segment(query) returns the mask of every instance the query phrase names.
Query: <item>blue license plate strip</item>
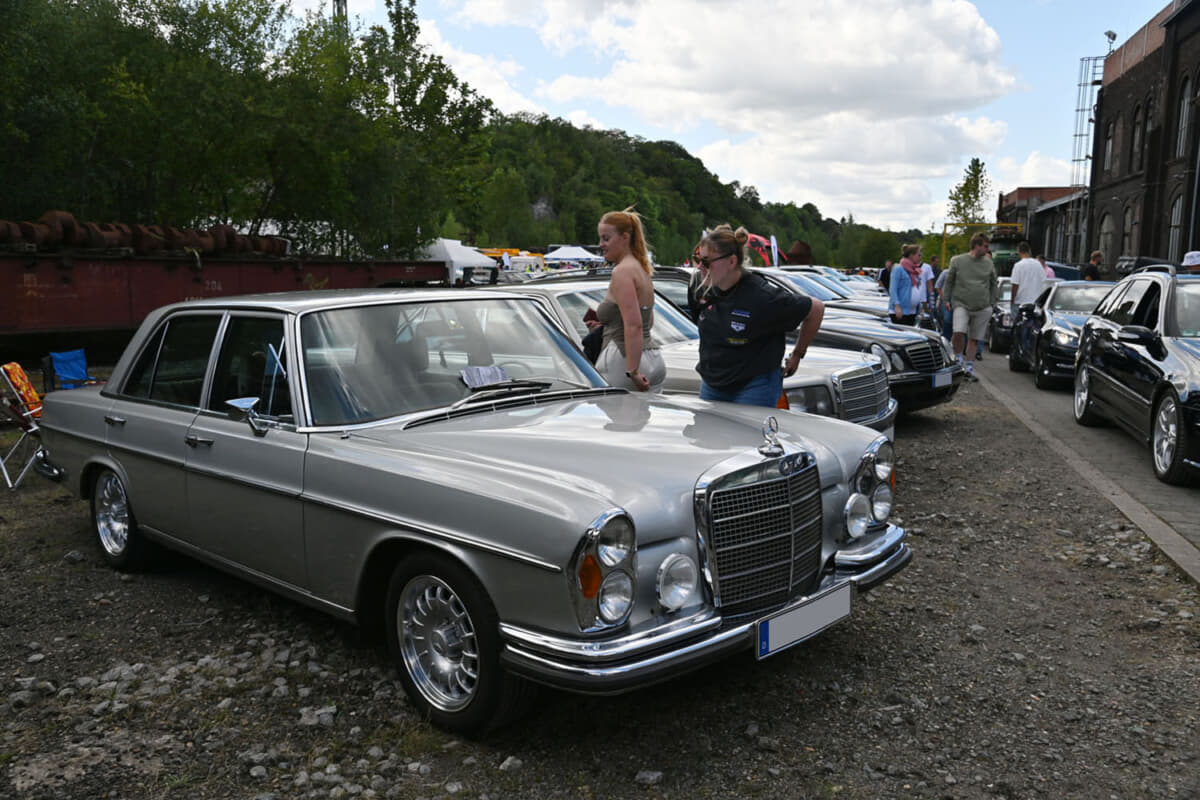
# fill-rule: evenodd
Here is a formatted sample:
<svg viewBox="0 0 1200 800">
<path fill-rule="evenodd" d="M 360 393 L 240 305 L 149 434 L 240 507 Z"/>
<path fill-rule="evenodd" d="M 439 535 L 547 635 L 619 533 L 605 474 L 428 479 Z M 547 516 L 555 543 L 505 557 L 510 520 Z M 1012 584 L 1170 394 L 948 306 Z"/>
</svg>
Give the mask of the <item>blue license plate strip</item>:
<svg viewBox="0 0 1200 800">
<path fill-rule="evenodd" d="M 759 621 L 757 625 L 757 659 L 765 658 L 817 634 L 850 614 L 852 586 L 847 582 L 809 598 L 801 604 Z"/>
</svg>

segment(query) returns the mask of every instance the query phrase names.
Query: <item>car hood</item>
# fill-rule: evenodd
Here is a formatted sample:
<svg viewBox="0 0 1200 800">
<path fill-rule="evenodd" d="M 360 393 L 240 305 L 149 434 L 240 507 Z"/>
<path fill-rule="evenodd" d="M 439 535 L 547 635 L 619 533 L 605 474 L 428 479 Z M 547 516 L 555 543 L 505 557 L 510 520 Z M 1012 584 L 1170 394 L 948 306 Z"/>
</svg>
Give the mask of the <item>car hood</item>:
<svg viewBox="0 0 1200 800">
<path fill-rule="evenodd" d="M 784 387 L 803 386 L 827 382 L 832 374 L 855 367 L 865 367 L 877 362 L 879 358 L 866 353 L 825 347 L 811 346 L 801 360 L 795 374 L 784 379 Z M 668 376 L 664 387 L 666 391 L 690 394 L 699 394 L 700 378 L 696 368 L 699 358 L 699 340 L 690 340 L 663 346 L 660 351 L 668 370 Z"/>
<path fill-rule="evenodd" d="M 1074 335 L 1078 335 L 1089 314 L 1081 314 L 1058 312 L 1053 312 L 1049 319 L 1050 326 L 1068 331 Z"/>
<path fill-rule="evenodd" d="M 433 416 L 350 431 L 340 445 L 355 450 L 352 461 L 374 464 L 377 474 L 425 472 L 432 487 L 472 486 L 476 493 L 533 505 L 565 519 L 586 522 L 617 504 L 629 510 L 642 530 L 644 521 L 691 515 L 692 493 L 700 476 L 712 470 L 720 472 L 761 459 L 755 448 L 764 443 L 763 422 L 771 415 L 779 421 L 779 439 L 790 449 L 801 448 L 816 456 L 823 485 L 838 483 L 858 462 L 865 448 L 878 434 L 872 430 L 833 419 L 766 408 L 707 403 L 696 398 L 614 394 L 581 398 L 519 402 L 498 410 L 484 403 L 476 414 L 460 408 L 454 417 Z M 648 526 L 675 530 L 678 525 Z"/>
<path fill-rule="evenodd" d="M 914 329 L 906 326 L 898 326 L 883 322 L 879 318 L 862 314 L 839 311 L 835 313 L 827 313 L 818 332 L 818 341 L 822 332 L 838 333 L 866 339 L 872 342 L 889 343 L 895 346 L 905 346 L 926 341 L 928 337 Z"/>
</svg>

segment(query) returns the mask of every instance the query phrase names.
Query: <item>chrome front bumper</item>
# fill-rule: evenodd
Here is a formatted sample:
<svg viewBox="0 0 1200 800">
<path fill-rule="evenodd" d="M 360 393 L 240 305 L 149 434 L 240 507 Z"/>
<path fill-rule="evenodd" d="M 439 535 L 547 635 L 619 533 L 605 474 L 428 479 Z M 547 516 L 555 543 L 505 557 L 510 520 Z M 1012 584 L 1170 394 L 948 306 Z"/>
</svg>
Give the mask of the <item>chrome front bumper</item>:
<svg viewBox="0 0 1200 800">
<path fill-rule="evenodd" d="M 646 632 L 598 641 L 559 637 L 504 623 L 499 626 L 504 642 L 501 659 L 507 669 L 539 683 L 588 694 L 615 694 L 664 681 L 733 653 L 757 648 L 757 620 L 722 628 L 722 619 L 715 609 L 707 609 Z M 839 550 L 833 572 L 825 576 L 814 595 L 848 582 L 861 593 L 887 579 L 907 565 L 912 557 L 904 529 L 889 525 L 887 533 L 868 548 Z M 804 596 L 774 614 L 804 605 L 810 597 Z"/>
</svg>

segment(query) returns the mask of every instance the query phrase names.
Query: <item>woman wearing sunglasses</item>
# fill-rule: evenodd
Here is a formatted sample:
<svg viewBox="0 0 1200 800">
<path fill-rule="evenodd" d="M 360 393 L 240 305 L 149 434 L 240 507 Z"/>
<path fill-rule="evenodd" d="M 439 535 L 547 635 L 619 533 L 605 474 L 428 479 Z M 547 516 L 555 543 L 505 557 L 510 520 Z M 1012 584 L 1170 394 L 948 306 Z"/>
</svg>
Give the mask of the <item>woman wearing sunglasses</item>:
<svg viewBox="0 0 1200 800">
<path fill-rule="evenodd" d="M 723 224 L 706 235 L 699 244 L 693 260 L 702 276 L 699 294 L 697 323 L 700 335 L 698 371 L 702 379 L 700 394 L 702 399 L 775 407 L 782 392 L 783 377 L 794 373 L 818 330 L 825 309 L 819 300 L 778 288 L 762 276 L 743 268 L 743 261 L 748 234 L 743 227 L 735 231 Z M 795 346 L 784 362 L 785 335 L 799 327 Z"/>
<path fill-rule="evenodd" d="M 650 334 L 653 324 L 654 289 L 651 278 L 652 272 L 640 216 L 628 209 L 605 213 L 598 226 L 599 247 L 606 261 L 614 265 L 606 296 L 596 309 L 597 319 L 604 327 L 601 351 L 595 366 L 610 384 L 640 391 L 660 391 L 666 376 L 666 367 L 660 351 L 652 344 Z"/>
</svg>

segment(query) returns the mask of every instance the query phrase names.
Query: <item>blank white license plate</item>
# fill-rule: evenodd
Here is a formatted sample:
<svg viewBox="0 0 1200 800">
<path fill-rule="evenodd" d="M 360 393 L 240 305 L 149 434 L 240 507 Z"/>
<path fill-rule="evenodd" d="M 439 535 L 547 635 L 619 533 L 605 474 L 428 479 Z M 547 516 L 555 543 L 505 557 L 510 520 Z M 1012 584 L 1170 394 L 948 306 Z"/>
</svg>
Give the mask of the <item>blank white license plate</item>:
<svg viewBox="0 0 1200 800">
<path fill-rule="evenodd" d="M 809 599 L 801 605 L 757 622 L 758 641 L 757 656 L 760 660 L 817 634 L 850 614 L 852 585 L 847 582 Z"/>
<path fill-rule="evenodd" d="M 950 385 L 952 382 L 952 370 L 941 370 L 933 374 L 932 381 L 934 387 L 941 387 Z"/>
</svg>

